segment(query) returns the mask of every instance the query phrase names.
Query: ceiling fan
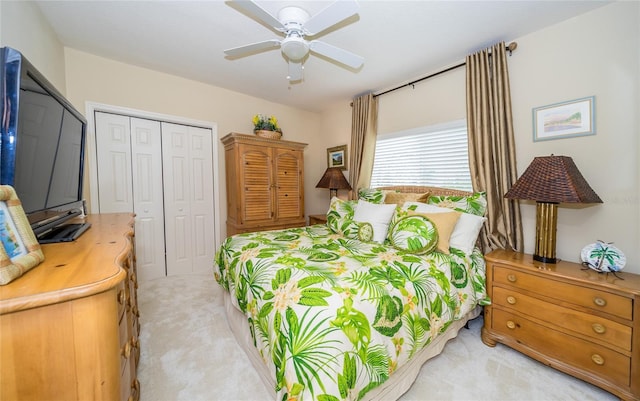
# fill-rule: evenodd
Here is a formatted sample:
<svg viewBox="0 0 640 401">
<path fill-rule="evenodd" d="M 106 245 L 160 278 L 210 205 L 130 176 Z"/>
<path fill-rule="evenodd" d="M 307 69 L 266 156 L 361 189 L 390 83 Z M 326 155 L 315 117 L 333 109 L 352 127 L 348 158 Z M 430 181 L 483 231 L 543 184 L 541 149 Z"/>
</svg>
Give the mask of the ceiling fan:
<svg viewBox="0 0 640 401">
<path fill-rule="evenodd" d="M 356 0 L 340 0 L 336 1 L 312 17 L 304 9 L 293 6 L 285 7 L 279 11 L 277 18 L 251 0 L 237 0 L 233 3 L 258 19 L 284 35 L 284 39 L 272 39 L 243 46 L 224 50 L 225 54 L 231 57 L 239 57 L 252 54 L 256 52 L 280 48 L 282 53 L 288 61 L 289 66 L 287 79 L 292 82 L 302 80 L 303 63 L 310 52 L 318 54 L 355 69 L 360 68 L 364 61 L 362 57 L 342 49 L 318 40 L 306 40 L 304 36 L 314 36 L 336 24 L 357 13 L 359 6 Z"/>
</svg>

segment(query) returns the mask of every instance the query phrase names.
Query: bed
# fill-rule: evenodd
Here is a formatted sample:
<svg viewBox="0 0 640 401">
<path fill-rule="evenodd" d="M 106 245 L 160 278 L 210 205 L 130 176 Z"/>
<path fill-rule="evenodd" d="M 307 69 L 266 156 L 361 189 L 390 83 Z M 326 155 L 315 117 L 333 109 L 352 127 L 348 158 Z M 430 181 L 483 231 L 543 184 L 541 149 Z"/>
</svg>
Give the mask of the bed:
<svg viewBox="0 0 640 401">
<path fill-rule="evenodd" d="M 361 194 L 361 200 L 348 202 L 333 198 L 327 216 L 327 224 L 281 230 L 240 234 L 227 238 L 215 257 L 215 278 L 224 289 L 226 314 L 231 329 L 275 400 L 391 400 L 399 398 L 411 386 L 425 362 L 440 353 L 448 340 L 454 338 L 467 321 L 478 316 L 482 305 L 486 303 L 484 258 L 474 243 L 484 219 L 483 195 L 429 187 L 388 187 Z M 373 240 L 379 235 L 379 219 L 389 221 L 383 240 Z M 381 192 L 395 199 L 395 203 L 384 204 L 379 197 Z"/>
</svg>

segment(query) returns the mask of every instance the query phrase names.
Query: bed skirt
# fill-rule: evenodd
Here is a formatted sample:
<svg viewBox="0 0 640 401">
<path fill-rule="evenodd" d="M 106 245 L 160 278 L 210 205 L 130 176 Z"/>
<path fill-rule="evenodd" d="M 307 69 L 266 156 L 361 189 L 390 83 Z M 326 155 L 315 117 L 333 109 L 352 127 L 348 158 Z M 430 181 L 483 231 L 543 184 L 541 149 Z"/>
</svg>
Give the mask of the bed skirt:
<svg viewBox="0 0 640 401">
<path fill-rule="evenodd" d="M 368 392 L 363 399 L 364 401 L 375 400 L 396 400 L 410 388 L 418 375 L 423 364 L 428 360 L 440 354 L 448 341 L 456 337 L 460 329 L 470 320 L 479 316 L 482 310 L 482 306 L 478 306 L 461 319 L 454 322 L 430 344 L 417 354 L 404 365 L 395 371 L 386 382 Z M 274 400 L 276 399 L 275 386 L 274 380 L 271 376 L 268 369 L 253 343 L 246 316 L 234 306 L 230 294 L 223 290 L 225 310 L 227 321 L 238 343 L 248 356 L 253 366 L 258 373 L 262 381 Z"/>
</svg>

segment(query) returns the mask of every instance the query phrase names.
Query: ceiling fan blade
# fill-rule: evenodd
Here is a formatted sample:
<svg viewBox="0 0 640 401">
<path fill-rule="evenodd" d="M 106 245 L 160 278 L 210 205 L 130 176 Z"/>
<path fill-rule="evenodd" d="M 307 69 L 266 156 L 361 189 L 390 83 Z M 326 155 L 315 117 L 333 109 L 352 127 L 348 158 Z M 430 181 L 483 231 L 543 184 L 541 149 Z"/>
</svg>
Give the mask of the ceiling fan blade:
<svg viewBox="0 0 640 401">
<path fill-rule="evenodd" d="M 359 6 L 356 0 L 337 0 L 326 8 L 318 13 L 304 24 L 303 28 L 306 33 L 311 36 L 323 31 L 332 26 L 357 13 Z"/>
<path fill-rule="evenodd" d="M 302 79 L 303 77 L 303 67 L 301 62 L 299 62 L 289 61 L 289 67 L 287 79 L 290 81 L 298 81 Z"/>
<path fill-rule="evenodd" d="M 355 54 L 321 41 L 310 41 L 309 44 L 310 50 L 314 52 L 334 60 L 355 69 L 360 68 L 364 62 L 364 58 Z"/>
<path fill-rule="evenodd" d="M 235 0 L 231 2 L 244 10 L 261 21 L 272 27 L 278 31 L 283 32 L 285 31 L 285 27 L 279 20 L 253 1 L 249 0 Z"/>
<path fill-rule="evenodd" d="M 229 56 L 238 57 L 255 53 L 261 51 L 269 50 L 279 48 L 281 44 L 281 40 L 273 39 L 247 45 L 229 49 L 228 49 L 223 52 Z"/>
</svg>

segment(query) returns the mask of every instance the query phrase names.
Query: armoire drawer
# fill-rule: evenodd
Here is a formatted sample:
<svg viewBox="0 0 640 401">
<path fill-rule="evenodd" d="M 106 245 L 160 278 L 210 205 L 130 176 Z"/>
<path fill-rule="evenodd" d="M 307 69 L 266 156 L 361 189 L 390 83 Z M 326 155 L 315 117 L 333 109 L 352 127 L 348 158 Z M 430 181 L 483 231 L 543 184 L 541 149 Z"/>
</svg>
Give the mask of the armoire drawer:
<svg viewBox="0 0 640 401">
<path fill-rule="evenodd" d="M 539 325 L 527 319 L 500 309 L 493 309 L 492 326 L 494 331 L 514 339 L 521 346 L 539 350 L 548 357 L 555 360 L 560 364 L 569 365 L 582 372 L 586 372 L 621 386 L 630 386 L 631 361 L 630 357 L 600 345 L 574 337 L 568 334 Z"/>
<path fill-rule="evenodd" d="M 494 284 L 502 286 L 512 286 L 535 293 L 539 295 L 567 302 L 597 311 L 603 312 L 629 320 L 633 320 L 633 299 L 592 288 L 578 286 L 573 284 L 531 274 L 520 269 L 513 269 L 497 264 L 494 265 L 493 278 Z"/>
<path fill-rule="evenodd" d="M 595 339 L 600 340 L 627 351 L 631 351 L 632 331 L 631 327 L 601 317 L 556 305 L 521 293 L 511 288 L 494 287 L 492 302 L 495 307 L 508 308 L 541 320 L 557 327 L 562 330 L 570 330 Z"/>
</svg>

